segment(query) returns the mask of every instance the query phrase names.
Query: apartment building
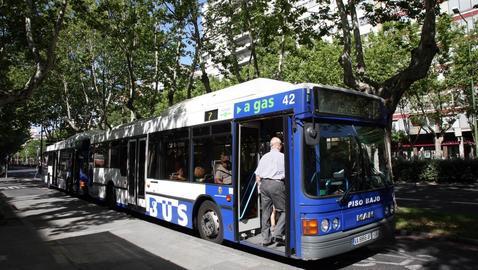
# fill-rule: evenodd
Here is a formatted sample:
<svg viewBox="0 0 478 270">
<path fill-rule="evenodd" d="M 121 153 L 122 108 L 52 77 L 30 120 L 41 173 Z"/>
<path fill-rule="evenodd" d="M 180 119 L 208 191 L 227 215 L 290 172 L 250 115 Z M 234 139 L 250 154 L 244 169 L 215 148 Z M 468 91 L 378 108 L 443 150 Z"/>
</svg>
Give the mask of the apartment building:
<svg viewBox="0 0 478 270">
<path fill-rule="evenodd" d="M 470 125 L 471 119 L 469 119 L 463 109 L 459 108 L 452 100 L 449 104 L 444 104 L 441 112 L 442 118 L 439 122 L 429 117 L 423 117 L 423 112 L 414 110 L 407 108 L 398 109 L 393 117 L 393 128 L 396 132 L 401 131 L 409 137 L 409 142 L 396 145 L 394 145 L 395 154 L 399 154 L 407 158 L 413 157 L 426 158 L 472 158 L 477 157 L 472 128 Z M 478 0 L 451 0 L 449 1 L 443 1 L 440 5 L 441 12 L 451 15 L 454 21 L 458 24 L 471 29 L 478 23 Z M 433 113 L 436 108 L 424 108 L 425 114 Z M 443 95 L 449 95 L 451 91 L 461 91 L 459 90 L 449 90 Z M 475 94 L 478 88 L 475 81 Z M 444 131 L 444 136 L 440 136 Z"/>
</svg>

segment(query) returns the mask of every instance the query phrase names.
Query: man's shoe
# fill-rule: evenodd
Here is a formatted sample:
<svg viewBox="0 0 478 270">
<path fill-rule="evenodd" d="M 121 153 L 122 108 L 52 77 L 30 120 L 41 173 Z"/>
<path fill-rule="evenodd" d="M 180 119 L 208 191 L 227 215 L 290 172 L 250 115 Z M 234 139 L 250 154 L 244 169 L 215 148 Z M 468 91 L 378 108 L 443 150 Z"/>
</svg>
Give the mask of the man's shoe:
<svg viewBox="0 0 478 270">
<path fill-rule="evenodd" d="M 262 246 L 266 247 L 271 245 L 275 242 L 272 241 L 268 241 L 270 242 L 264 242 L 263 241 Z"/>
<path fill-rule="evenodd" d="M 278 246 L 281 245 L 285 245 L 285 242 L 283 238 L 281 237 L 275 237 L 274 236 L 273 241 L 276 242 Z"/>
</svg>

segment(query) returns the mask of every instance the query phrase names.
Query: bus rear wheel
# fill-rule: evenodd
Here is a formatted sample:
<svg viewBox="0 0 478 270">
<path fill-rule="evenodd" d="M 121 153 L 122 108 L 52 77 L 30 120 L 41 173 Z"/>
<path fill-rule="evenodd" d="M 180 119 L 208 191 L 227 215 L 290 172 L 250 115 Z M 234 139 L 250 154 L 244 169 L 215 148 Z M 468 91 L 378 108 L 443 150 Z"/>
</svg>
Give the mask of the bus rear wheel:
<svg viewBox="0 0 478 270">
<path fill-rule="evenodd" d="M 218 208 L 216 204 L 210 201 L 204 201 L 201 205 L 198 212 L 197 221 L 197 225 L 200 236 L 204 239 L 212 242 L 219 243 L 223 242 L 223 232 L 222 219 Z"/>
</svg>

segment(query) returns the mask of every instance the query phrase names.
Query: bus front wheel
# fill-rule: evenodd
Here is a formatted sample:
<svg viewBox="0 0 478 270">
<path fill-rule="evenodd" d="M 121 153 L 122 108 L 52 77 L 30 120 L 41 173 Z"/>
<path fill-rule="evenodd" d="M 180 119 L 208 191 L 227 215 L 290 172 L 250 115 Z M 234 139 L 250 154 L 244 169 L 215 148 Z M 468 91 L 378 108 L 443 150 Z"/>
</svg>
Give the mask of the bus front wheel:
<svg viewBox="0 0 478 270">
<path fill-rule="evenodd" d="M 207 200 L 202 203 L 200 207 L 198 212 L 197 223 L 198 230 L 200 235 L 203 239 L 217 243 L 221 243 L 223 240 L 223 232 L 222 219 L 218 208 L 216 204 L 212 202 Z"/>
</svg>

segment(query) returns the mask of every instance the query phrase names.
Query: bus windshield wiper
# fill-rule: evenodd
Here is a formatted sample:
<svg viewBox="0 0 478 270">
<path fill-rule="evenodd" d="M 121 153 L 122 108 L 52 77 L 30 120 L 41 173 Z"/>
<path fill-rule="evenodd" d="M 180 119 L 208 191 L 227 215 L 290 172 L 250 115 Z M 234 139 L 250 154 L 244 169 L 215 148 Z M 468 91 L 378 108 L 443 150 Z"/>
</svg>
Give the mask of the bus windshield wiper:
<svg viewBox="0 0 478 270">
<path fill-rule="evenodd" d="M 345 192 L 340 198 L 338 201 L 343 205 L 343 204 L 347 203 L 349 194 L 351 191 L 351 190 L 355 188 L 355 184 L 357 183 L 357 179 L 356 178 L 353 182 L 352 180 L 353 178 L 351 174 L 350 179 L 351 184 Z"/>
<path fill-rule="evenodd" d="M 355 133 L 353 137 L 356 142 L 359 149 L 359 154 L 357 158 L 356 162 L 352 167 L 350 175 L 350 179 L 351 183 L 347 190 L 345 192 L 340 198 L 339 200 L 341 204 L 345 204 L 347 202 L 350 192 L 354 189 L 356 184 L 359 180 L 359 176 L 364 176 L 364 161 L 362 144 L 358 136 L 358 134 L 354 126 L 352 126 Z M 354 176 L 355 173 L 355 178 Z"/>
</svg>

